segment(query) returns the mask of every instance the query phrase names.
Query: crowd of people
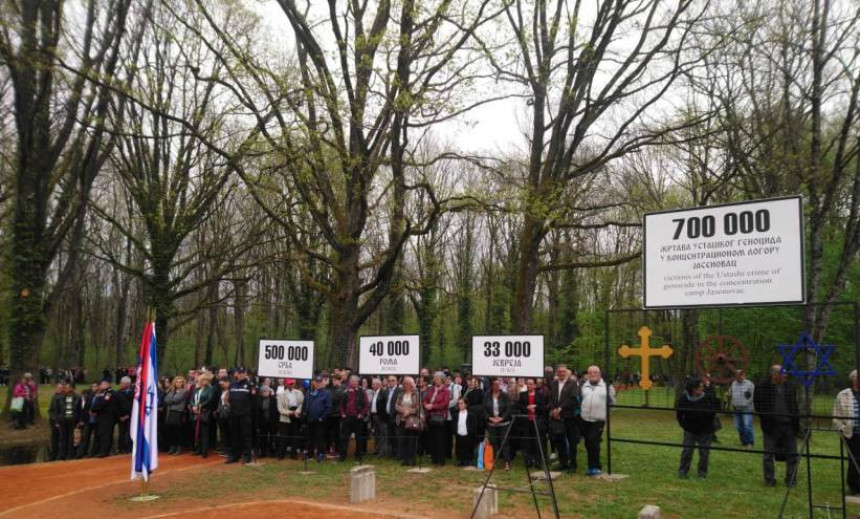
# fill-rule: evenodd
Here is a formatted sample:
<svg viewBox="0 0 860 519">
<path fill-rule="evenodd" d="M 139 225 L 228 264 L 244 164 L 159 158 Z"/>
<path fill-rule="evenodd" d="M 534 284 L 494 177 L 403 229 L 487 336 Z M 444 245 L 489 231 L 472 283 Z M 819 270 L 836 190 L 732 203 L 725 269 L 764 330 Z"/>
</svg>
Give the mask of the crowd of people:
<svg viewBox="0 0 860 519">
<path fill-rule="evenodd" d="M 585 475 L 601 475 L 600 445 L 608 408 L 615 404 L 616 388 L 603 380 L 600 368 L 594 364 L 578 375 L 563 365 L 547 367 L 543 378 L 485 378 L 444 368 L 434 373 L 424 368 L 418 376 L 361 377 L 347 368 L 320 371 L 312 380 L 274 379 L 258 376 L 243 368 L 189 370 L 186 376 L 163 377 L 158 388 L 159 446 L 164 454 L 180 455 L 187 451 L 205 458 L 214 450 L 231 463 L 265 457 L 346 461 L 350 452 L 360 463 L 366 455 L 391 457 L 410 467 L 425 456 L 437 467 L 454 460 L 458 466 L 475 465 L 481 442 L 491 445 L 498 463 L 507 470 L 518 453 L 533 467 L 553 457 L 559 462 L 555 468 L 572 473 L 578 469 L 577 447 L 583 442 L 586 456 Z M 116 390 L 107 376 L 78 395 L 71 380 L 61 379 L 51 400 L 48 413 L 51 430 L 50 460 L 96 457 L 132 452 L 129 434 L 133 379 L 124 373 Z M 775 461 L 785 461 L 785 485 L 795 485 L 800 424 L 796 390 L 780 365 L 773 365 L 766 379 L 757 385 L 748 380 L 740 369 L 727 394 L 741 446 L 751 449 L 755 444 L 752 416 L 759 415 L 763 437 L 763 469 L 765 485 L 775 486 Z M 708 376 L 689 376 L 676 404 L 676 417 L 684 436 L 678 476 L 687 478 L 695 449 L 699 448 L 698 477 L 707 478 L 709 453 L 721 423 L 718 416 L 723 407 Z M 838 394 L 833 413 L 835 427 L 842 432 L 854 457 L 860 460 L 860 409 L 856 370 L 850 374 L 851 386 Z M 37 385 L 29 373 L 14 387 L 14 395 L 24 401 L 15 417 L 19 428 L 31 423 Z M 850 463 L 847 480 L 851 493 L 860 493 L 860 472 Z"/>
</svg>

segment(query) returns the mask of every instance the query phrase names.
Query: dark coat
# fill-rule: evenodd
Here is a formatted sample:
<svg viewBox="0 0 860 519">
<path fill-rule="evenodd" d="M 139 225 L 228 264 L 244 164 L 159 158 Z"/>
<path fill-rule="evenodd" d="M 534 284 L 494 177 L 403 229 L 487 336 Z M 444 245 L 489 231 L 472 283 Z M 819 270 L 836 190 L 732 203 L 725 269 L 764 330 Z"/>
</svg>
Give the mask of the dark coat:
<svg viewBox="0 0 860 519">
<path fill-rule="evenodd" d="M 328 390 L 324 389 L 317 390 L 311 389 L 305 396 L 303 404 L 303 410 L 302 414 L 306 417 L 309 422 L 317 422 L 326 419 L 331 412 L 332 407 L 331 396 Z"/>
<path fill-rule="evenodd" d="M 483 424 L 483 419 L 482 412 L 480 415 L 471 409 L 467 409 L 468 415 L 466 419 L 467 435 L 473 438 L 477 438 L 479 434 L 483 434 L 484 429 Z M 457 431 L 459 420 L 459 407 L 452 412 L 452 419 L 454 435 L 458 435 Z"/>
<path fill-rule="evenodd" d="M 120 390 L 114 393 L 116 400 L 117 413 L 119 417 L 129 417 L 132 411 L 133 397 L 133 393 L 131 388 Z"/>
<path fill-rule="evenodd" d="M 681 427 L 686 431 L 697 435 L 706 434 L 711 434 L 715 431 L 714 426 L 714 417 L 719 405 L 718 401 L 708 392 L 704 393 L 702 398 L 695 401 L 691 400 L 685 391 L 679 398 L 676 407 L 676 418 Z"/>
<path fill-rule="evenodd" d="M 754 403 L 755 411 L 759 414 L 762 431 L 767 434 L 773 434 L 778 426 L 774 415 L 775 409 L 776 387 L 769 378 L 756 386 L 754 394 Z M 800 425 L 799 414 L 796 391 L 794 385 L 787 382 L 784 383 L 784 395 L 790 417 L 790 424 L 793 435 L 798 435 L 800 431 Z"/>
<path fill-rule="evenodd" d="M 536 390 L 534 402 L 536 407 L 535 412 L 539 429 L 544 430 L 549 409 L 546 397 L 542 392 Z M 528 414 L 527 406 L 529 405 L 529 399 L 528 392 L 521 392 L 519 395 L 518 408 L 518 412 L 524 415 Z M 522 424 L 528 424 L 524 419 Z"/>
<path fill-rule="evenodd" d="M 49 408 L 49 417 L 51 423 L 57 424 L 66 419 L 66 394 L 62 393 L 59 394 L 55 393 L 52 397 Z M 82 406 L 80 396 L 73 394 L 71 404 L 71 419 L 76 423 L 81 420 Z"/>
<path fill-rule="evenodd" d="M 387 387 L 382 388 L 377 405 L 377 411 L 379 415 L 393 422 L 397 415 L 395 407 L 398 397 L 401 391 L 399 386 L 395 387 L 389 398 L 389 388 Z M 391 409 L 389 414 L 388 412 L 389 402 Z"/>
<path fill-rule="evenodd" d="M 502 418 L 502 423 L 509 421 L 513 412 L 513 406 L 510 401 L 508 396 L 505 392 L 500 392 L 498 400 L 499 413 L 498 416 Z M 484 401 L 484 415 L 488 421 L 488 419 L 494 416 L 493 411 L 493 400 L 492 393 L 489 392 L 485 394 Z"/>
<path fill-rule="evenodd" d="M 579 385 L 569 376 L 565 384 L 559 397 L 559 381 L 554 379 L 549 388 L 550 406 L 551 409 L 561 408 L 560 415 L 562 419 L 567 419 L 574 418 L 580 414 L 581 394 Z"/>
<path fill-rule="evenodd" d="M 117 418 L 116 399 L 115 394 L 110 390 L 108 390 L 95 396 L 91 405 L 91 412 L 96 413 L 96 424 L 114 424 Z"/>
</svg>

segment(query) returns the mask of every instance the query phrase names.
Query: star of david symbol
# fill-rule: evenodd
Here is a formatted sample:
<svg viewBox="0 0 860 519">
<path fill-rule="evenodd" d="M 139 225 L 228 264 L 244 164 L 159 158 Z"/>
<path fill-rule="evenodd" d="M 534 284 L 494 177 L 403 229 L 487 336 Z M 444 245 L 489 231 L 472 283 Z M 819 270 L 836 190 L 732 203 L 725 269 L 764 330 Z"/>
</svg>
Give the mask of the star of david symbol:
<svg viewBox="0 0 860 519">
<path fill-rule="evenodd" d="M 783 373 L 797 377 L 806 388 L 810 387 L 818 376 L 835 376 L 836 372 L 830 363 L 830 357 L 835 349 L 835 344 L 817 344 L 808 332 L 804 332 L 795 344 L 778 344 L 778 350 L 783 359 Z M 815 370 L 803 369 L 798 365 L 798 355 L 805 352 L 812 352 L 817 360 Z"/>
<path fill-rule="evenodd" d="M 149 416 L 153 407 L 153 403 L 155 399 L 155 393 L 153 388 L 149 388 L 147 395 L 148 395 L 147 402 L 145 408 L 145 412 L 147 416 Z"/>
</svg>

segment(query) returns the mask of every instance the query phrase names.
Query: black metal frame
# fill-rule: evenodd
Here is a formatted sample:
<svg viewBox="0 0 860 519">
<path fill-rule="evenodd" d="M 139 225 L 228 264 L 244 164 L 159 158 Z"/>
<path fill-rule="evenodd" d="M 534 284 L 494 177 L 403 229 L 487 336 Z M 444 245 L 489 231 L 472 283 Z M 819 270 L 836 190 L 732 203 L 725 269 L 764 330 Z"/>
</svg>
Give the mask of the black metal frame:
<svg viewBox="0 0 860 519">
<path fill-rule="evenodd" d="M 853 329 L 855 366 L 860 368 L 860 303 L 851 301 L 837 301 L 828 303 L 780 304 L 730 305 L 715 306 L 640 308 L 610 309 L 605 311 L 604 326 L 605 349 L 604 356 L 605 371 L 609 377 L 612 372 L 610 336 L 610 317 L 615 314 L 642 313 L 642 325 L 647 325 L 649 313 L 678 310 L 701 309 L 705 310 L 722 309 L 760 308 L 776 306 L 786 306 L 800 308 L 811 306 L 821 307 L 825 306 L 848 307 L 853 308 L 854 331 Z M 822 506 L 813 504 L 811 459 L 840 460 L 842 475 L 841 493 L 842 497 L 842 518 L 846 518 L 844 468 L 845 459 L 844 441 L 840 441 L 840 457 L 820 454 L 811 454 L 809 445 L 812 429 L 810 428 L 805 436 L 799 457 L 807 458 L 807 477 L 809 517 L 813 517 L 814 509 Z M 607 474 L 612 474 L 612 443 L 610 407 L 642 410 L 642 407 L 614 405 L 607 398 L 606 423 Z M 615 442 L 622 443 L 676 447 L 683 447 L 683 444 L 624 438 L 614 438 Z M 728 447 L 719 447 L 711 446 L 710 450 L 734 452 L 749 454 L 763 454 L 765 450 L 751 450 Z M 805 419 L 832 419 L 832 416 L 810 414 L 799 416 Z M 675 411 L 671 408 L 649 408 L 648 411 Z M 782 506 L 783 510 L 792 487 L 788 487 Z M 858 464 L 849 454 L 849 461 Z M 718 414 L 733 414 L 722 411 Z M 782 517 L 782 509 L 779 517 Z"/>
<path fill-rule="evenodd" d="M 526 475 L 529 482 L 529 491 L 516 488 L 505 488 L 497 487 L 496 490 L 531 494 L 538 518 L 541 519 L 541 512 L 537 499 L 538 495 L 549 497 L 552 505 L 555 519 L 560 518 L 556 496 L 548 462 L 543 447 L 542 438 L 536 419 L 531 424 L 533 424 L 535 434 L 534 439 L 537 443 L 540 456 L 540 462 L 543 469 L 548 487 L 547 491 L 536 491 L 528 460 L 523 456 Z M 482 486 L 480 495 L 470 515 L 470 519 L 473 519 L 498 464 L 494 463 Z M 528 419 L 527 415 L 512 415 L 511 421 L 508 425 L 498 451 L 502 452 L 510 437 L 511 430 L 518 419 Z M 487 434 L 484 441 L 489 441 L 489 434 Z"/>
</svg>

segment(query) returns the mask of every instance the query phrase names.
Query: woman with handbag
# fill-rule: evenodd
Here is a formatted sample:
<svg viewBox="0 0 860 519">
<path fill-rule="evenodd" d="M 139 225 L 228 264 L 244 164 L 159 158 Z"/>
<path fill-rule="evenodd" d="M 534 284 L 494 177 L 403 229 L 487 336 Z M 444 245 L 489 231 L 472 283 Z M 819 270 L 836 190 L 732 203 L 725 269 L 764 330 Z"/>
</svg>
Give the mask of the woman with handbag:
<svg viewBox="0 0 860 519">
<path fill-rule="evenodd" d="M 402 389 L 396 401 L 395 408 L 397 414 L 396 423 L 400 431 L 401 443 L 401 456 L 403 466 L 415 466 L 415 460 L 418 436 L 423 428 L 423 424 L 419 410 L 419 397 L 415 387 L 415 380 L 407 375 L 402 382 Z"/>
<path fill-rule="evenodd" d="M 27 379 L 22 378 L 18 384 L 13 388 L 13 399 L 10 408 L 15 420 L 15 429 L 26 429 L 26 413 L 25 408 L 27 404 L 27 399 L 29 395 L 29 387 Z"/>
<path fill-rule="evenodd" d="M 197 382 L 198 384 L 191 402 L 191 410 L 195 420 L 195 447 L 194 454 L 207 458 L 208 454 L 210 438 L 210 430 L 212 422 L 213 407 L 217 401 L 214 388 L 211 385 L 212 375 L 207 373 L 198 378 Z"/>
<path fill-rule="evenodd" d="M 180 455 L 183 451 L 183 427 L 185 422 L 186 390 L 184 377 L 180 376 L 176 376 L 173 380 L 171 387 L 165 396 L 166 416 L 166 424 L 167 440 L 170 447 L 168 454 Z"/>
<path fill-rule="evenodd" d="M 428 390 L 424 396 L 423 403 L 428 419 L 428 432 L 429 450 L 434 466 L 444 466 L 446 457 L 445 448 L 445 437 L 447 433 L 447 426 L 448 406 L 451 397 L 448 388 L 445 384 L 446 377 L 445 373 L 440 371 L 434 375 L 432 388 Z"/>
<path fill-rule="evenodd" d="M 484 405 L 486 416 L 488 417 L 487 422 L 488 439 L 492 445 L 496 459 L 500 458 L 504 459 L 505 465 L 505 470 L 510 470 L 510 463 L 511 459 L 509 446 L 506 443 L 502 449 L 503 440 L 507 430 L 510 425 L 511 415 L 511 405 L 507 394 L 501 390 L 501 380 L 495 377 L 491 382 L 491 388 L 484 401 Z"/>
</svg>

